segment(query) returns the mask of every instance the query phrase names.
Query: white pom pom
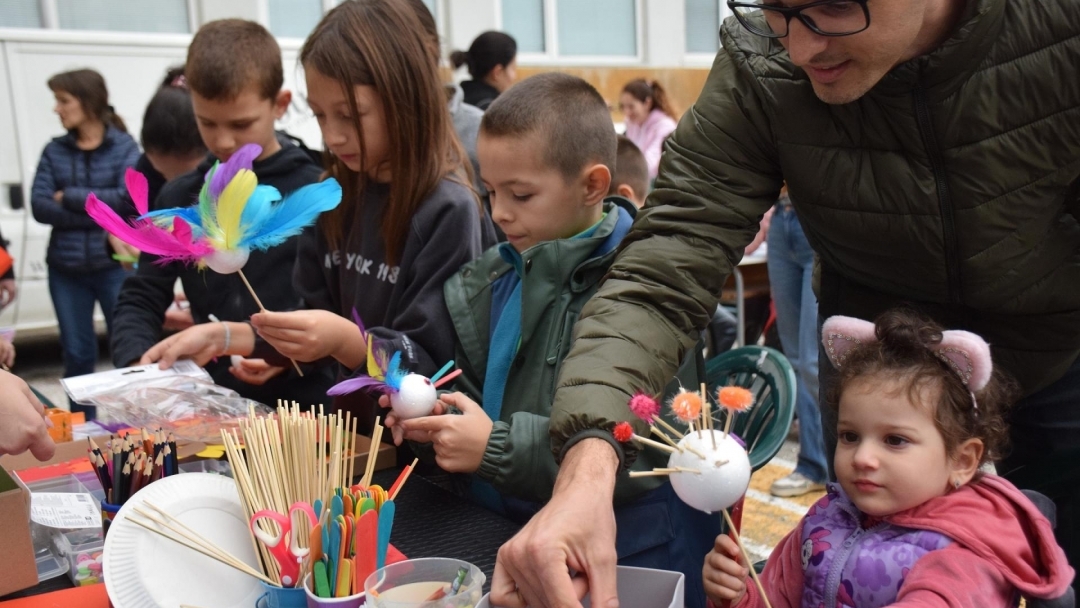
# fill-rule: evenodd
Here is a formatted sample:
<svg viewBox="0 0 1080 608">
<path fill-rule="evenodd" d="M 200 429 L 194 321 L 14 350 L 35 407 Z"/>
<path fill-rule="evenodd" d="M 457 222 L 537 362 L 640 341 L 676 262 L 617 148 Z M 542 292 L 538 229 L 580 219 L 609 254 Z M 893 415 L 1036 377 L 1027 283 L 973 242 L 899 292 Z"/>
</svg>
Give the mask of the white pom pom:
<svg viewBox="0 0 1080 608">
<path fill-rule="evenodd" d="M 407 374 L 402 381 L 400 390 L 390 395 L 391 406 L 394 413 L 399 419 L 408 419 L 430 415 L 434 408 L 437 397 L 435 388 L 427 377 L 416 374 Z"/>
<path fill-rule="evenodd" d="M 700 439 L 698 432 L 690 432 L 678 444 L 692 448 L 705 456 L 704 460 L 688 450 L 671 454 L 668 466 L 700 470 L 701 474 L 685 472 L 671 473 L 670 478 L 673 488 L 680 499 L 692 507 L 710 513 L 731 507 L 745 494 L 750 480 L 751 468 L 746 450 L 733 438 L 715 430 L 701 432 Z M 715 434 L 716 446 L 715 450 L 709 433 Z"/>
<path fill-rule="evenodd" d="M 246 249 L 235 249 L 226 251 L 216 251 L 205 258 L 206 264 L 214 271 L 221 274 L 230 274 L 235 273 L 242 269 L 248 260 L 250 251 Z"/>
</svg>

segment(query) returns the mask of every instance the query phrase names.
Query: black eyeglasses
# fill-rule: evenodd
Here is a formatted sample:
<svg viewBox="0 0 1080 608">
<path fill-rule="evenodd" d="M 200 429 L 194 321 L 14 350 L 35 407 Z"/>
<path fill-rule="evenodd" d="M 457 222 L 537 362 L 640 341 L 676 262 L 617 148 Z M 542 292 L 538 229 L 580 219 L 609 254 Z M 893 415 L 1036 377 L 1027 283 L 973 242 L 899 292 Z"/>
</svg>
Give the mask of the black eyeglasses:
<svg viewBox="0 0 1080 608">
<path fill-rule="evenodd" d="M 753 2 L 728 1 L 727 5 L 733 12 L 740 24 L 752 33 L 769 38 L 783 38 L 788 35 L 790 22 L 794 17 L 816 34 L 835 37 L 855 34 L 866 30 L 871 22 L 866 0 L 820 0 L 793 7 L 789 7 Z"/>
</svg>

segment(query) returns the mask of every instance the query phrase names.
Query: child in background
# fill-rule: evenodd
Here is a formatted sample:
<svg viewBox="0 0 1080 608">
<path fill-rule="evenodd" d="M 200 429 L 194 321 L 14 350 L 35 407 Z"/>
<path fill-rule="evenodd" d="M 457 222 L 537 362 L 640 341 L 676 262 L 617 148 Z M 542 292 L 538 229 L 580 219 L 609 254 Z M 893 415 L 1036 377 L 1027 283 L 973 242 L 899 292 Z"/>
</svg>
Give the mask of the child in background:
<svg viewBox="0 0 1080 608">
<path fill-rule="evenodd" d="M 198 358 L 236 354 L 270 358 L 288 366 L 287 356 L 303 363 L 333 357 L 346 375 L 366 362 L 366 344 L 352 318 L 354 308 L 370 332 L 389 350 L 401 352 L 404 367 L 428 376 L 453 357 L 453 328 L 442 294 L 442 286 L 460 267 L 481 254 L 482 214 L 479 200 L 468 184 L 465 154 L 452 129 L 437 68 L 429 54 L 429 40 L 414 9 L 403 0 L 353 0 L 328 11 L 299 53 L 307 81 L 307 100 L 318 121 L 331 159 L 329 171 L 343 187 L 342 205 L 321 217 L 317 226 L 302 236 L 293 281 L 307 310 L 260 313 L 251 317 L 252 325 L 234 324 L 227 350 L 224 327 L 195 327 L 156 347 L 152 353 L 169 363 L 179 356 L 198 354 Z M 361 392 L 334 399 L 334 407 L 350 411 L 359 418 L 364 434 L 370 431 L 375 414 L 375 402 Z"/>
<path fill-rule="evenodd" d="M 478 142 L 482 178 L 491 196 L 492 216 L 508 239 L 456 273 L 445 285 L 445 295 L 457 340 L 456 364 L 463 372 L 455 386 L 460 392 L 443 395 L 435 415 L 404 421 L 387 416 L 398 443 L 404 438 L 424 444 L 417 451 L 430 456 L 446 471 L 464 474 L 455 479 L 469 486 L 460 489 L 477 503 L 523 523 L 550 497 L 559 468 L 550 449 L 549 418 L 560 365 L 570 349 L 573 328 L 581 310 L 610 268 L 617 247 L 632 225 L 633 206 L 619 197 L 608 197 L 617 141 L 607 106 L 597 91 L 584 80 L 567 74 L 547 73 L 524 80 L 500 96 L 485 113 Z M 666 480 L 623 479 L 616 490 L 619 564 L 682 570 L 696 583 L 697 593 L 689 593 L 687 605 L 696 608 L 704 606 L 700 564 L 719 529 L 719 519 L 691 509 L 677 499 Z M 641 527 L 641 517 L 649 517 L 650 526 Z"/>
<path fill-rule="evenodd" d="M 151 209 L 191 206 L 197 199 L 206 173 L 216 160 L 226 161 L 244 144 L 258 144 L 263 150 L 252 166 L 259 183 L 277 188 L 284 195 L 317 181 L 322 170 L 306 148 L 274 130 L 274 122 L 284 114 L 291 100 L 291 92 L 282 89 L 283 73 L 280 49 L 272 35 L 258 23 L 234 19 L 207 22 L 195 35 L 188 50 L 184 81 L 190 92 L 190 104 L 196 120 L 186 125 L 188 129 L 196 128 L 210 154 L 193 170 L 167 182 Z M 224 331 L 251 331 L 246 320 L 260 308 L 236 275 L 222 275 L 180 263 L 160 264 L 155 256 L 143 253 L 136 274 L 125 280 L 117 307 L 116 330 L 112 338 L 113 363 L 118 367 L 157 362 L 161 357 L 153 347 L 162 339 L 163 320 L 174 299 L 174 284 L 181 280 L 196 328 L 214 327 L 222 332 L 219 344 L 225 344 Z M 233 366 L 229 358 L 195 357 L 198 363 L 205 366 L 215 382 L 251 399 L 274 406 L 278 399 L 294 400 L 306 405 L 321 402 L 333 379 L 329 368 L 311 369 L 301 378 L 287 362 L 275 366 L 259 360 L 240 360 Z M 291 279 L 300 237 L 294 237 L 268 251 L 253 251 L 243 270 L 266 307 L 284 311 L 298 306 L 301 298 Z M 155 137 L 146 143 L 149 158 L 156 163 L 160 160 Z M 157 94 L 176 97 L 180 90 L 161 91 Z M 191 142 L 195 132 L 185 132 L 183 141 Z"/>
<path fill-rule="evenodd" d="M 208 151 L 199 134 L 189 92 L 183 72 L 183 67 L 173 67 L 168 70 L 163 82 L 148 104 L 144 112 L 140 136 L 144 151 L 135 164 L 135 170 L 147 177 L 149 206 L 153 209 L 158 195 L 166 182 L 192 171 L 205 159 Z M 138 259 L 140 252 L 113 235 L 108 234 L 109 243 L 123 265 L 130 269 Z"/>
<path fill-rule="evenodd" d="M 615 168 L 608 194 L 621 196 L 633 202 L 636 208 L 643 208 L 649 189 L 650 176 L 648 166 L 643 154 L 636 144 L 626 137 L 621 135 L 617 137 L 617 150 Z"/>
<path fill-rule="evenodd" d="M 1017 605 L 1020 593 L 1029 598 L 1054 599 L 1066 593 L 1073 574 L 1046 518 L 1008 480 L 980 472 L 980 466 L 998 456 L 1007 434 L 1002 415 L 1012 396 L 1011 388 L 992 367 L 988 345 L 974 333 L 946 330 L 907 311 L 890 311 L 873 323 L 835 316 L 824 323 L 822 339 L 828 356 L 839 373 L 830 403 L 838 404 L 838 445 L 834 462 L 838 483 L 829 484 L 826 495 L 811 508 L 798 527 L 777 545 L 761 577 L 773 608 L 805 606 L 955 606 L 995 608 Z M 706 592 L 714 603 L 729 600 L 737 608 L 765 605 L 755 586 L 746 584 L 746 568 L 733 541 L 721 535 L 705 563 Z"/>
</svg>

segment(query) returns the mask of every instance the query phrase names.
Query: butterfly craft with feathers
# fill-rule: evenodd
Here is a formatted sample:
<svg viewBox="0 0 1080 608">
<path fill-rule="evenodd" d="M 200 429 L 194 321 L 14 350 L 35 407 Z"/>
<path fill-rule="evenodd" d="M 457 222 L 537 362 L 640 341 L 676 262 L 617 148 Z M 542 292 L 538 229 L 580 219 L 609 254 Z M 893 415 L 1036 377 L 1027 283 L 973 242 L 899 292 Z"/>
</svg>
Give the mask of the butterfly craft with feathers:
<svg viewBox="0 0 1080 608">
<path fill-rule="evenodd" d="M 408 419 L 430 415 L 433 410 L 437 399 L 436 388 L 458 375 L 460 370 L 444 376 L 454 365 L 453 361 L 448 362 L 443 368 L 430 379 L 422 375 L 408 372 L 401 364 L 401 351 L 395 352 L 391 355 L 377 343 L 375 337 L 366 330 L 357 312 L 353 310 L 353 317 L 367 346 L 366 375 L 348 379 L 337 384 L 328 391 L 328 395 L 333 396 L 343 395 L 363 390 L 387 394 L 390 398 L 391 409 L 399 419 Z"/>
<path fill-rule="evenodd" d="M 241 273 L 252 250 L 267 250 L 301 233 L 304 228 L 314 223 L 321 213 L 336 208 L 341 200 L 341 188 L 336 180 L 332 179 L 302 187 L 284 199 L 275 187 L 259 184 L 251 164 L 263 152 L 259 145 L 247 144 L 234 153 L 225 163 L 218 162 L 208 171 L 196 206 L 150 212 L 148 206 L 148 189 L 146 177 L 130 168 L 124 176 L 127 188 L 140 216 L 127 222 L 92 193 L 87 197 L 86 208 L 88 215 L 105 230 L 141 251 L 158 256 L 161 263 L 179 261 L 209 268 L 221 274 Z"/>
</svg>

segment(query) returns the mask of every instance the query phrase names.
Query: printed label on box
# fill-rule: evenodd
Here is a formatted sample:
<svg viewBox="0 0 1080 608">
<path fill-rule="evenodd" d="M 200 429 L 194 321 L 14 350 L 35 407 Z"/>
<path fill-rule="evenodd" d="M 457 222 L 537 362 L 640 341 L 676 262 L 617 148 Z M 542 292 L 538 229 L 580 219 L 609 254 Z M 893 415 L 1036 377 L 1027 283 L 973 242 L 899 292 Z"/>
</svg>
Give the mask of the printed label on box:
<svg viewBox="0 0 1080 608">
<path fill-rule="evenodd" d="M 42 525 L 57 528 L 73 529 L 84 528 L 100 528 L 102 524 L 100 507 L 91 494 L 53 493 L 43 493 L 33 492 L 31 498 L 31 520 Z"/>
</svg>

